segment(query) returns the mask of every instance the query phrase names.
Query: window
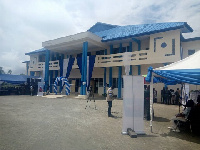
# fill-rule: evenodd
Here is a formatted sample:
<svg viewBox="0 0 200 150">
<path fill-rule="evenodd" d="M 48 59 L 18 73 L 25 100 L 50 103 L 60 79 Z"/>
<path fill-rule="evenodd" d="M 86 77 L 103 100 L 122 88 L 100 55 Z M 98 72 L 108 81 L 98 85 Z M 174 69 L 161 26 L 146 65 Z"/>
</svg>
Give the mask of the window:
<svg viewBox="0 0 200 150">
<path fill-rule="evenodd" d="M 188 55 L 191 55 L 195 53 L 195 50 L 188 50 Z"/>
<path fill-rule="evenodd" d="M 113 87 L 114 88 L 118 88 L 118 82 L 117 78 L 113 78 L 113 85 L 112 83 Z"/>
<path fill-rule="evenodd" d="M 123 53 L 127 51 L 127 47 L 122 47 L 122 53 Z"/>
<path fill-rule="evenodd" d="M 113 48 L 113 54 L 115 54 L 119 53 L 119 48 Z"/>
</svg>

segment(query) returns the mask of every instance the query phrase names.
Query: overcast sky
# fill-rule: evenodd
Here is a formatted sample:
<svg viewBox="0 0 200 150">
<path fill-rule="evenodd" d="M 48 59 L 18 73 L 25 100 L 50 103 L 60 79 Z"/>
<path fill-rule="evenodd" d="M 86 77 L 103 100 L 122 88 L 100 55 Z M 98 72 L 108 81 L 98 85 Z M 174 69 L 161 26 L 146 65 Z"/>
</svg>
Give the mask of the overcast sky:
<svg viewBox="0 0 200 150">
<path fill-rule="evenodd" d="M 200 0 L 0 0 L 0 67 L 2 67 L 6 73 L 10 68 L 14 74 L 25 73 L 25 66 L 22 62 L 31 59 L 25 53 L 42 48 L 42 42 L 53 39 L 85 31 L 97 22 L 100 22 L 117 25 L 128 25 L 152 23 L 165 22 L 186 22 L 194 29 L 194 33 L 184 34 L 184 38 L 195 37 L 200 37 Z"/>
</svg>

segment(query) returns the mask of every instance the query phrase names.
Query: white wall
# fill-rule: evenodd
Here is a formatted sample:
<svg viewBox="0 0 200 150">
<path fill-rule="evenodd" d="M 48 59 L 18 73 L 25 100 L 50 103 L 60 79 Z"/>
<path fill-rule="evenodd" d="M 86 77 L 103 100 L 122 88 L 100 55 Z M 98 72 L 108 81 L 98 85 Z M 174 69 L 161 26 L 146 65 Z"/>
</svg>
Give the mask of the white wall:
<svg viewBox="0 0 200 150">
<path fill-rule="evenodd" d="M 186 58 L 188 55 L 188 50 L 194 50 L 196 51 L 200 50 L 200 40 L 195 40 L 197 41 L 182 42 L 181 44 L 183 49 L 183 58 Z"/>
</svg>

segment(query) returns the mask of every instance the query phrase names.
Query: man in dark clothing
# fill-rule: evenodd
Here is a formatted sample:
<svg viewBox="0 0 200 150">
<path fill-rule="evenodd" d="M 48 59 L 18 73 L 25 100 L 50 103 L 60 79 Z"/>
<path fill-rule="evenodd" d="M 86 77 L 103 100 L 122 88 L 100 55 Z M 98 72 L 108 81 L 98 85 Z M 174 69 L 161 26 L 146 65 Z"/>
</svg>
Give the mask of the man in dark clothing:
<svg viewBox="0 0 200 150">
<path fill-rule="evenodd" d="M 166 100 L 165 95 L 165 87 L 163 87 L 163 89 L 161 91 L 161 103 L 165 104 L 163 103 L 165 103 L 165 98 Z"/>
<path fill-rule="evenodd" d="M 177 106 L 179 103 L 180 95 L 180 91 L 178 87 L 175 93 L 176 97 L 175 105 L 176 104 Z"/>
<path fill-rule="evenodd" d="M 191 124 L 191 129 L 194 134 L 196 134 L 200 135 L 200 116 L 199 118 L 200 111 L 200 95 L 198 95 L 197 102 L 198 103 L 194 106 L 193 110 L 192 108 L 188 118 L 190 120 Z"/>
<path fill-rule="evenodd" d="M 112 117 L 114 115 L 111 114 L 111 110 L 113 98 L 113 87 L 111 86 L 107 91 L 107 95 L 108 109 L 108 117 Z"/>
<path fill-rule="evenodd" d="M 164 103 L 167 104 L 168 104 L 169 96 L 169 92 L 168 87 L 165 88 L 164 97 Z"/>
<path fill-rule="evenodd" d="M 146 90 L 145 88 L 144 95 L 144 117 L 147 119 L 145 120 L 150 120 L 150 86 L 148 86 Z"/>
</svg>

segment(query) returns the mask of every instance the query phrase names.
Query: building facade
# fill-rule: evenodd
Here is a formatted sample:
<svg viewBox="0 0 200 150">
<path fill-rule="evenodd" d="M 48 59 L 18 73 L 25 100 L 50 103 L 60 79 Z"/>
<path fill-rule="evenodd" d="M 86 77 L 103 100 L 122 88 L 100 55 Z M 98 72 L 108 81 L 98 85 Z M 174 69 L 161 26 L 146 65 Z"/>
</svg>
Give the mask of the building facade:
<svg viewBox="0 0 200 150">
<path fill-rule="evenodd" d="M 84 32 L 52 40 L 46 41 L 42 43 L 42 49 L 36 50 L 25 54 L 30 56 L 30 61 L 25 61 L 27 72 L 30 75 L 40 76 L 44 78 L 45 84 L 45 90 L 50 89 L 50 92 L 53 92 L 53 84 L 57 76 L 58 77 L 67 77 L 71 84 L 71 92 L 77 92 L 81 95 L 86 95 L 87 88 L 92 85 L 94 93 L 101 95 L 105 93 L 108 86 L 113 86 L 115 95 L 119 98 L 123 98 L 123 75 L 125 75 L 125 65 L 130 65 L 130 69 L 129 74 L 132 75 L 140 75 L 139 76 L 147 74 L 148 68 L 150 65 L 154 68 L 161 67 L 179 60 L 183 59 L 199 50 L 200 50 L 200 38 L 198 37 L 187 39 L 183 38 L 183 33 L 193 32 L 193 29 L 185 22 L 175 22 L 161 23 L 137 25 L 120 26 L 107 24 L 98 22 L 88 30 Z M 164 85 L 161 83 L 154 85 L 154 86 L 158 92 L 158 100 L 160 96 L 160 91 Z M 190 85 L 190 89 L 195 89 L 200 87 Z M 175 86 L 168 87 L 174 89 L 180 86 L 179 85 Z M 59 86 L 61 93 L 62 87 L 62 82 Z"/>
</svg>

